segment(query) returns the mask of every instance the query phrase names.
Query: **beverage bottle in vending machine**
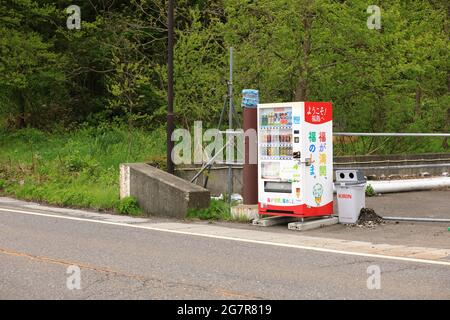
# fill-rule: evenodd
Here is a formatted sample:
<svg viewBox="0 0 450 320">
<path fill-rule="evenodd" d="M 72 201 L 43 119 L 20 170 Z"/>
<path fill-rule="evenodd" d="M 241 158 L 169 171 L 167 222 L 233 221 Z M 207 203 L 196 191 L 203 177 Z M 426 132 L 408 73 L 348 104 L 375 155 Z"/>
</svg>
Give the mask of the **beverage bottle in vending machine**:
<svg viewBox="0 0 450 320">
<path fill-rule="evenodd" d="M 292 112 L 290 111 L 291 112 L 287 112 L 287 123 L 288 125 L 292 125 Z"/>
</svg>

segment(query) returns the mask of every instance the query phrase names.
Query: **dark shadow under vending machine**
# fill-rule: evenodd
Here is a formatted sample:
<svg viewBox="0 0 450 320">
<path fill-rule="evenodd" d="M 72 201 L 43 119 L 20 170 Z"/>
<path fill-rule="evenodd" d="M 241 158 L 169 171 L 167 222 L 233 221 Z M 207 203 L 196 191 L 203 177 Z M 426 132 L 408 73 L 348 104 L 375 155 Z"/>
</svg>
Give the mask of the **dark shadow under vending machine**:
<svg viewBox="0 0 450 320">
<path fill-rule="evenodd" d="M 333 215 L 333 169 L 332 104 L 328 102 L 293 102 L 288 103 L 258 104 L 258 212 L 262 215 L 297 216 L 299 217 L 324 216 Z"/>
</svg>

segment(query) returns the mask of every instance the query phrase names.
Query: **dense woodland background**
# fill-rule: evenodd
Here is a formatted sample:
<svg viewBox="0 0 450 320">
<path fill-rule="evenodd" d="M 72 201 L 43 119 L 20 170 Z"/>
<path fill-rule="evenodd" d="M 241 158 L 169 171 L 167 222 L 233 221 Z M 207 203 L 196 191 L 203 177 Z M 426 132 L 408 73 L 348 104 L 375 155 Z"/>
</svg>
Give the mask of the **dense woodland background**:
<svg viewBox="0 0 450 320">
<path fill-rule="evenodd" d="M 369 30 L 366 25 L 368 5 L 374 1 L 288 0 L 180 0 L 176 4 L 175 91 L 176 117 L 178 126 L 190 127 L 195 119 L 216 124 L 226 88 L 228 48 L 233 45 L 235 52 L 235 78 L 236 92 L 243 88 L 259 88 L 262 102 L 302 100 L 334 101 L 335 109 L 335 130 L 375 132 L 448 131 L 450 98 L 449 35 L 449 5 L 447 0 L 389 0 L 378 3 L 382 9 L 382 30 Z M 99 1 L 3 0 L 0 5 L 0 112 L 7 128 L 14 129 L 29 126 L 50 130 L 56 125 L 72 126 L 87 121 L 94 124 L 103 121 L 129 121 L 146 128 L 155 128 L 164 125 L 166 102 L 166 0 L 103 0 Z M 67 30 L 65 8 L 74 3 L 81 7 L 82 30 Z M 236 94 L 236 105 L 241 100 Z"/>
<path fill-rule="evenodd" d="M 302 100 L 333 101 L 335 130 L 354 132 L 450 132 L 449 0 L 443 0 L 193 0 L 176 0 L 175 91 L 176 126 L 190 128 L 195 120 L 202 120 L 205 127 L 216 127 L 223 103 L 228 75 L 228 48 L 234 46 L 235 66 L 235 105 L 240 106 L 242 88 L 259 89 L 262 103 Z M 116 199 L 118 163 L 129 161 L 148 161 L 158 156 L 164 164 L 167 73 L 167 0 L 0 0 L 0 189 L 17 196 L 62 204 L 93 206 L 101 208 L 113 207 L 111 195 Z M 448 141 L 442 138 L 361 138 L 335 144 L 335 154 L 362 154 L 416 152 L 448 152 Z M 82 30 L 68 30 L 66 8 L 73 4 L 81 6 Z M 367 26 L 367 7 L 374 4 L 382 8 L 381 30 L 369 30 Z"/>
</svg>

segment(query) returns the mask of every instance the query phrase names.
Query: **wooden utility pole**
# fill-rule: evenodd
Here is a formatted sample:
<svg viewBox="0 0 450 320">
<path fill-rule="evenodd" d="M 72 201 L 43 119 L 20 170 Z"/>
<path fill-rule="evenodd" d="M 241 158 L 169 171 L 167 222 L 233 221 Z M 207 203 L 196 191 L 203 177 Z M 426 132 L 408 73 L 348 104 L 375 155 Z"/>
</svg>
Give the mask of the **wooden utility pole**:
<svg viewBox="0 0 450 320">
<path fill-rule="evenodd" d="M 172 159 L 172 152 L 174 144 L 171 138 L 174 127 L 173 100 L 174 102 L 173 81 L 173 57 L 174 35 L 174 0 L 169 0 L 168 7 L 168 83 L 167 100 L 168 104 L 167 109 L 167 125 L 166 129 L 167 133 L 167 172 L 173 174 L 174 172 L 174 165 Z"/>
</svg>

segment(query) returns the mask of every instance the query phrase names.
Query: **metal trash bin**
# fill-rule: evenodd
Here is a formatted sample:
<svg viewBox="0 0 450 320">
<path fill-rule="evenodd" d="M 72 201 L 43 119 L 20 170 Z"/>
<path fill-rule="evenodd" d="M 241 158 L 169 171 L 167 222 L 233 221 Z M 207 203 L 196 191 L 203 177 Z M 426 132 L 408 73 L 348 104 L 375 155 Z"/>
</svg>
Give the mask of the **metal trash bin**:
<svg viewBox="0 0 450 320">
<path fill-rule="evenodd" d="M 338 209 L 339 223 L 352 224 L 357 222 L 361 209 L 365 207 L 365 194 L 366 180 L 362 171 L 358 170 L 352 170 L 336 170 L 336 179 L 335 184 L 337 196 Z"/>
</svg>

